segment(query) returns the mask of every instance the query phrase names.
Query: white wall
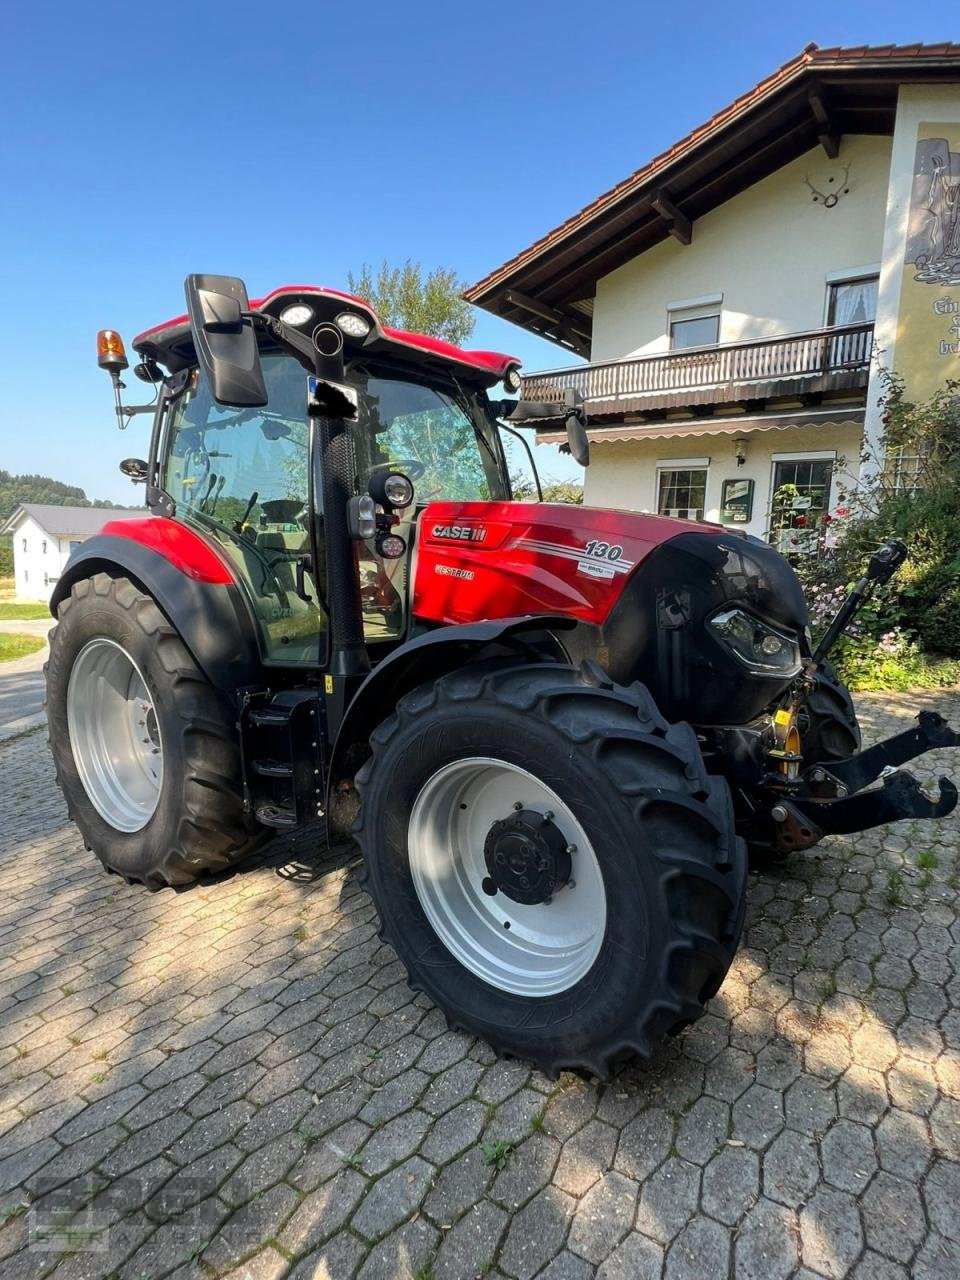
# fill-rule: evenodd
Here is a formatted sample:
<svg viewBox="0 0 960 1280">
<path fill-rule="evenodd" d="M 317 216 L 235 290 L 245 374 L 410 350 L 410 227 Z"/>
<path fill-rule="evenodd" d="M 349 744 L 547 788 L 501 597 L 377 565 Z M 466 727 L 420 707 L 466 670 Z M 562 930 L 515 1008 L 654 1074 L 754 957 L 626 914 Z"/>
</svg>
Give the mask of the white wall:
<svg viewBox="0 0 960 1280">
<path fill-rule="evenodd" d="M 70 537 L 59 538 L 45 531 L 31 516 L 23 516 L 13 535 L 15 594 L 18 600 L 48 601 L 56 580 L 60 575 L 70 555 Z"/>
<path fill-rule="evenodd" d="M 824 323 L 828 274 L 876 270 L 881 258 L 891 147 L 890 137 L 852 136 L 843 139 L 838 160 L 830 160 L 819 146 L 693 223 L 693 243 L 685 247 L 671 237 L 598 282 L 594 314 L 592 360 L 597 361 L 668 349 L 667 304 L 722 293 L 721 343 L 820 328 Z M 831 210 L 813 201 L 804 176 L 822 191 L 836 188 L 849 162 L 849 192 Z"/>
<path fill-rule="evenodd" d="M 771 495 L 774 455 L 794 458 L 834 456 L 835 460 L 830 508 L 834 513 L 841 494 L 852 491 L 859 463 L 861 428 L 856 422 L 841 422 L 836 425 L 809 426 L 761 432 L 747 437 L 747 459 L 743 466 L 737 467 L 734 452 L 734 437 L 722 435 L 607 443 L 591 441 L 591 462 L 585 473 L 585 504 L 639 511 L 657 511 L 657 462 L 694 458 L 709 458 L 705 518 L 719 522 L 722 484 L 725 479 L 754 479 L 753 520 L 747 525 L 732 526 L 760 536 L 765 536 Z"/>
</svg>

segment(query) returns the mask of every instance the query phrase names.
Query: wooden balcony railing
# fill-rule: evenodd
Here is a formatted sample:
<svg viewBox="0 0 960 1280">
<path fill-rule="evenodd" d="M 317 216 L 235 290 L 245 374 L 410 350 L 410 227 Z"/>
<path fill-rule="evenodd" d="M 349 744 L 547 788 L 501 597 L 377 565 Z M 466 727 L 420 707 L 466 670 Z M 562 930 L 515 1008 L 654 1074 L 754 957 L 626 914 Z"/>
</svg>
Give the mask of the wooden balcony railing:
<svg viewBox="0 0 960 1280">
<path fill-rule="evenodd" d="M 553 400 L 568 386 L 579 390 L 586 401 L 669 394 L 683 391 L 822 376 L 868 370 L 873 346 L 873 324 L 832 328 L 782 336 L 564 368 L 524 376 L 522 397 L 532 400 Z"/>
</svg>

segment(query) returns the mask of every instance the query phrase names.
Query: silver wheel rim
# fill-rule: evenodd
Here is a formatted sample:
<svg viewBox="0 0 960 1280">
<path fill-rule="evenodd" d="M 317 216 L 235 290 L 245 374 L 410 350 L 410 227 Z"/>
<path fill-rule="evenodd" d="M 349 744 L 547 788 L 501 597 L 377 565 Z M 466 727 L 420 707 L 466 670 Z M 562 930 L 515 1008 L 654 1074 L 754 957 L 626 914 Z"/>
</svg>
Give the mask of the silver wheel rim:
<svg viewBox="0 0 960 1280">
<path fill-rule="evenodd" d="M 455 762 L 439 770 L 423 786 L 412 809 L 408 829 L 408 855 L 413 882 L 421 906 L 445 947 L 472 973 L 498 989 L 529 997 L 545 997 L 566 991 L 587 975 L 599 952 L 606 928 L 606 896 L 600 865 L 580 823 L 560 798 L 530 773 L 501 760 L 479 756 Z M 570 883 L 557 890 L 549 902 L 526 905 L 514 901 L 504 893 L 487 894 L 481 885 L 489 877 L 484 856 L 485 839 L 493 823 L 506 817 L 517 807 L 549 815 L 573 848 Z"/>
<path fill-rule="evenodd" d="M 98 637 L 88 642 L 77 656 L 70 674 L 67 693 L 67 717 L 71 751 L 87 796 L 101 817 L 116 830 L 129 833 L 143 829 L 157 808 L 163 780 L 162 742 L 153 701 L 139 668 L 126 651 L 114 641 Z"/>
</svg>

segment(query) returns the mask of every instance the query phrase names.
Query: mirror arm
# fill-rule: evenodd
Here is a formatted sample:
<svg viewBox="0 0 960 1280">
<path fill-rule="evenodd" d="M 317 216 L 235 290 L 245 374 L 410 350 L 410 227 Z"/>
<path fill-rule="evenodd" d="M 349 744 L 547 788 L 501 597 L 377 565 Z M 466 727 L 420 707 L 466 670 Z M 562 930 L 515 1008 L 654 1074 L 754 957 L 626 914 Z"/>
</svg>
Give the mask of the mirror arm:
<svg viewBox="0 0 960 1280">
<path fill-rule="evenodd" d="M 254 328 L 266 332 L 276 341 L 297 357 L 311 373 L 317 373 L 317 350 L 312 340 L 278 319 L 260 312 L 243 312 L 243 318 L 250 321 Z"/>
<path fill-rule="evenodd" d="M 533 457 L 532 451 L 528 442 L 517 429 L 501 420 L 499 424 L 502 430 L 506 431 L 520 441 L 525 450 L 533 475 L 536 487 L 538 503 L 544 501 L 541 483 L 537 467 Z"/>
</svg>

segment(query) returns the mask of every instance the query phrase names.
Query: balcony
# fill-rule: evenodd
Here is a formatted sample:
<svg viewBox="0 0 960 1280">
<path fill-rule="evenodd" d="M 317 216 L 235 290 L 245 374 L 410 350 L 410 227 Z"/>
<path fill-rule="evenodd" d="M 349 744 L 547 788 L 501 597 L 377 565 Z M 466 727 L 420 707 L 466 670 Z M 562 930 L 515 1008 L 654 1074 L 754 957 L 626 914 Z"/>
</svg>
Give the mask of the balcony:
<svg viewBox="0 0 960 1280">
<path fill-rule="evenodd" d="M 592 419 L 616 419 L 625 414 L 742 402 L 761 403 L 769 399 L 796 396 L 819 398 L 825 393 L 864 390 L 867 384 L 873 344 L 873 324 L 830 328 L 788 335 L 563 368 L 523 376 L 522 398 L 537 401 L 561 399 L 564 389 L 571 387 L 582 393 Z"/>
</svg>

